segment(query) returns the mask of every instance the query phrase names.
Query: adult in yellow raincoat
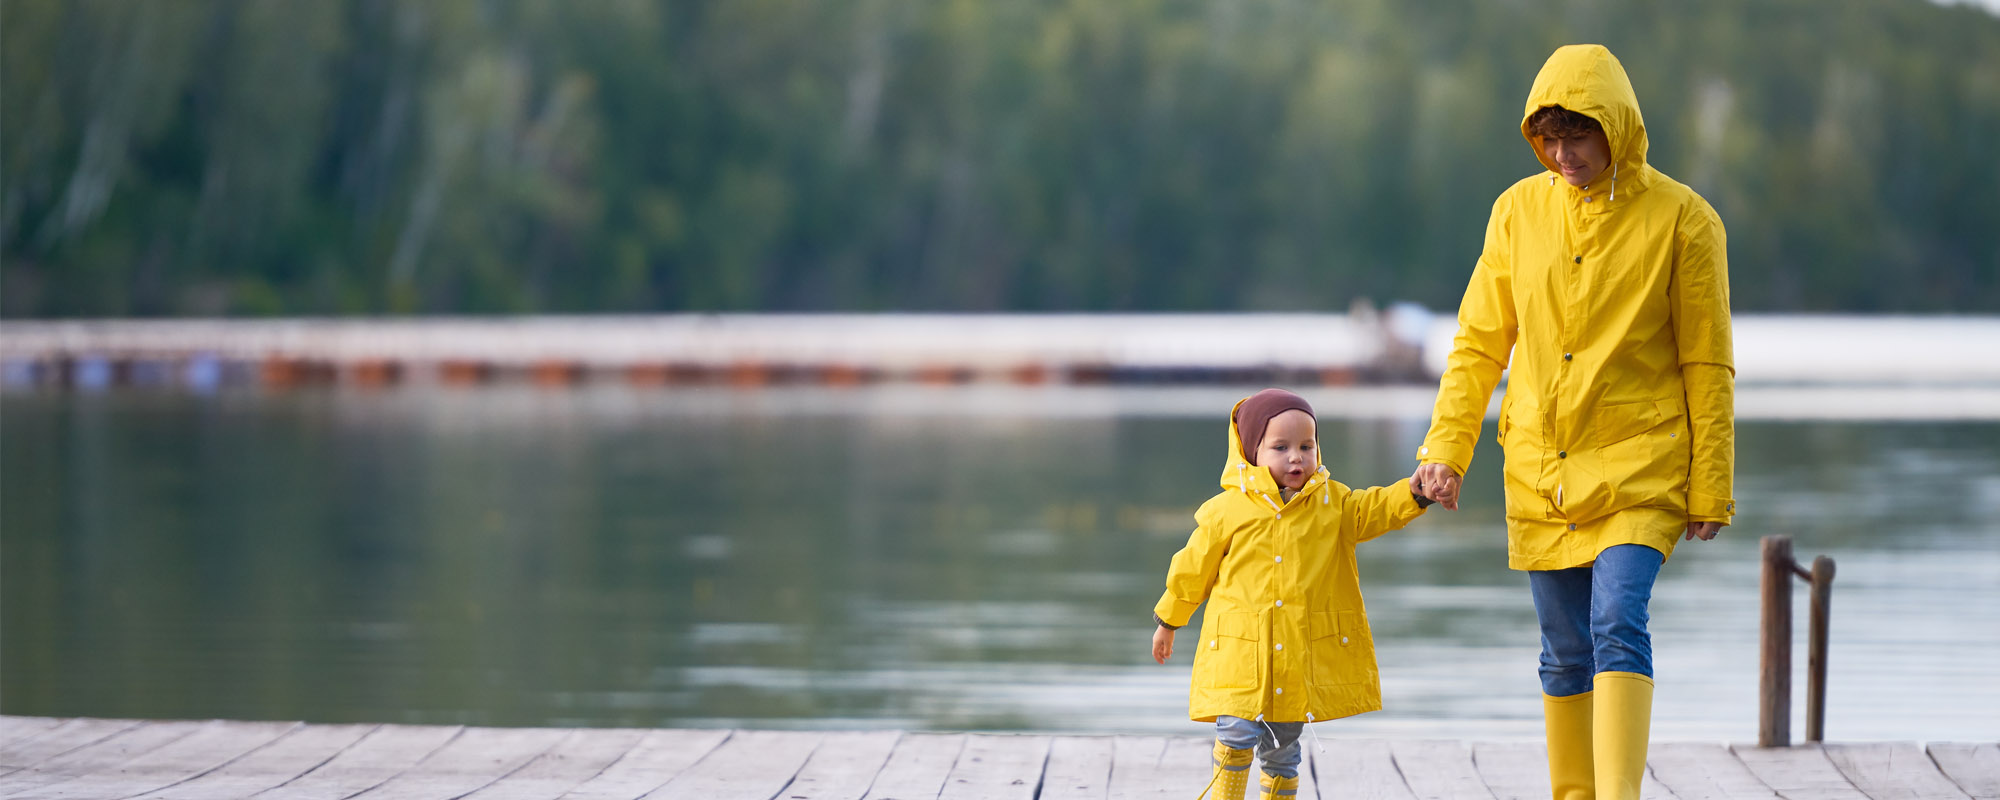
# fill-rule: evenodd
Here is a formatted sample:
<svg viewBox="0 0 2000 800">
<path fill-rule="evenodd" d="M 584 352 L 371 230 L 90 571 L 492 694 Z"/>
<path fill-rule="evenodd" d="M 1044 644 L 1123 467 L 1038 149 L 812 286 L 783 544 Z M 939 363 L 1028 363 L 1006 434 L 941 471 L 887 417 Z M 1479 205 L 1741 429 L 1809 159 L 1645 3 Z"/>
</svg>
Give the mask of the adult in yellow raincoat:
<svg viewBox="0 0 2000 800">
<path fill-rule="evenodd" d="M 1547 171 L 1516 183 L 1495 201 L 1480 254 L 1459 310 L 1460 324 L 1419 459 L 1418 478 L 1432 497 L 1455 509 L 1460 478 L 1470 464 L 1489 398 L 1505 369 L 1512 368 L 1499 419 L 1510 568 L 1528 571 L 1543 638 L 1541 671 L 1550 770 L 1556 798 L 1637 798 L 1645 763 L 1653 686 L 1647 603 L 1660 566 L 1681 537 L 1709 539 L 1732 518 L 1733 366 L 1724 227 L 1704 198 L 1646 163 L 1648 140 L 1636 96 L 1621 63 L 1601 45 L 1558 48 L 1535 77 L 1520 129 Z"/>
<path fill-rule="evenodd" d="M 1170 563 L 1165 590 L 1155 606 L 1155 658 L 1163 661 L 1172 651 L 1173 634 L 1206 601 L 1191 680 L 1190 719 L 1218 722 L 1215 764 L 1219 798 L 1242 798 L 1253 743 L 1264 762 L 1264 794 L 1281 797 L 1296 788 L 1297 740 L 1302 724 L 1339 718 L 1381 708 L 1379 677 L 1354 559 L 1355 545 L 1406 525 L 1431 503 L 1408 481 L 1358 491 L 1331 479 L 1321 462 L 1310 404 L 1290 392 L 1270 388 L 1239 402 L 1232 411 L 1226 460 L 1219 481 L 1220 491 L 1196 510 L 1197 528 Z"/>
</svg>

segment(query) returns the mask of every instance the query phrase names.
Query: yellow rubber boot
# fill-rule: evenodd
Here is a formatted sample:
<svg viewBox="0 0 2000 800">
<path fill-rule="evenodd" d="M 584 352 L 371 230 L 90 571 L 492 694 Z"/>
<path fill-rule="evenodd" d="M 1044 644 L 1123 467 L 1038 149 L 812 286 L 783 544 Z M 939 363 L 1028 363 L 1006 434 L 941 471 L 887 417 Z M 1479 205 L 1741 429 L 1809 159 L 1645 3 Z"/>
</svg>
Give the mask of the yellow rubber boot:
<svg viewBox="0 0 2000 800">
<path fill-rule="evenodd" d="M 1218 740 L 1213 747 L 1214 774 L 1210 782 L 1211 796 L 1217 800 L 1244 800 L 1254 751 L 1250 748 L 1240 749 L 1230 748 Z"/>
<path fill-rule="evenodd" d="M 1263 772 L 1260 783 L 1260 796 L 1262 800 L 1291 800 L 1296 797 L 1299 781 L 1297 777 L 1283 777 Z"/>
<path fill-rule="evenodd" d="M 1593 772 L 1593 710 L 1592 691 L 1563 697 L 1543 696 L 1548 763 L 1554 800 L 1592 800 L 1595 787 Z"/>
<path fill-rule="evenodd" d="M 1638 800 L 1646 766 L 1654 682 L 1649 676 L 1626 672 L 1602 672 L 1594 677 L 1594 717 L 1592 735 L 1595 763 L 1596 799 L 1601 800 Z"/>
</svg>

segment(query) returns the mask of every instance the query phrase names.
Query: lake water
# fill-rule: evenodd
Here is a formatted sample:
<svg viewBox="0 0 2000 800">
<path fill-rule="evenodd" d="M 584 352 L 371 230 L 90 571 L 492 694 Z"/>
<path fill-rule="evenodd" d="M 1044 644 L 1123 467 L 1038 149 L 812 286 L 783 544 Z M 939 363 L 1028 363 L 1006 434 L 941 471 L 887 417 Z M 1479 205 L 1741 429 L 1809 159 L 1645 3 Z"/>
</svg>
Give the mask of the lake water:
<svg viewBox="0 0 2000 800">
<path fill-rule="evenodd" d="M 596 385 L 575 389 L 331 389 L 290 393 L 8 392 L 0 404 L 0 711 L 8 714 L 530 725 L 948 729 L 1203 733 L 1184 718 L 1190 651 L 1159 667 L 1148 659 L 1149 611 L 1195 506 L 1214 492 L 1232 389 L 922 388 L 645 390 Z M 1830 739 L 1996 740 L 2000 725 L 2000 423 L 1992 420 L 1746 419 L 1739 424 L 1738 522 L 1713 543 L 1685 542 L 1664 570 L 1653 605 L 1660 739 L 1755 739 L 1760 535 L 1792 534 L 1798 555 L 1837 558 L 1827 732 Z M 1539 737 L 1537 641 L 1524 575 L 1504 569 L 1499 458 L 1488 430 L 1459 513 L 1435 512 L 1361 549 L 1361 569 L 1382 670 L 1386 710 L 1316 727 L 1323 736 Z M 1402 479 L 1428 419 L 1428 389 L 1307 391 L 1320 409 L 1330 471 L 1352 485 Z M 1803 693 L 1805 587 L 1799 584 L 1795 688 Z M 1924 393 L 1877 404 L 1922 410 Z"/>
</svg>

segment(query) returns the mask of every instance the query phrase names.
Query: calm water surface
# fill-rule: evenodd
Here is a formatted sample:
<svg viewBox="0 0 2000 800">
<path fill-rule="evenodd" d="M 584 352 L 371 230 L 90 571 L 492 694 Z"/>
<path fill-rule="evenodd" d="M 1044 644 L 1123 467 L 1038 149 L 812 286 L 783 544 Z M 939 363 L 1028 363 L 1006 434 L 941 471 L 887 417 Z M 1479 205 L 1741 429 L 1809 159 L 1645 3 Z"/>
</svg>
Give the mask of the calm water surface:
<svg viewBox="0 0 2000 800">
<path fill-rule="evenodd" d="M 636 390 L 596 387 L 221 395 L 8 393 L 0 404 L 0 712 L 11 714 L 531 725 L 1047 730 L 1200 733 L 1184 716 L 1189 651 L 1158 667 L 1148 659 L 1149 610 L 1196 506 L 1214 491 L 1232 390 Z M 1758 602 L 1757 535 L 1791 533 L 1799 553 L 1838 559 L 1827 733 L 1833 739 L 1995 740 L 2000 726 L 2000 422 L 1744 421 L 1739 428 L 1738 522 L 1713 543 L 1685 543 L 1665 569 L 1653 605 L 1660 738 L 1748 739 L 1755 736 Z M 1537 642 L 1524 576 L 1505 570 L 1497 451 L 1487 436 L 1459 513 L 1436 512 L 1361 549 L 1363 583 L 1379 648 L 1386 710 L 1320 726 L 1323 736 L 1539 737 Z M 1315 391 L 1331 472 L 1349 484 L 1380 484 L 1407 476 L 1428 415 L 1429 391 Z"/>
</svg>

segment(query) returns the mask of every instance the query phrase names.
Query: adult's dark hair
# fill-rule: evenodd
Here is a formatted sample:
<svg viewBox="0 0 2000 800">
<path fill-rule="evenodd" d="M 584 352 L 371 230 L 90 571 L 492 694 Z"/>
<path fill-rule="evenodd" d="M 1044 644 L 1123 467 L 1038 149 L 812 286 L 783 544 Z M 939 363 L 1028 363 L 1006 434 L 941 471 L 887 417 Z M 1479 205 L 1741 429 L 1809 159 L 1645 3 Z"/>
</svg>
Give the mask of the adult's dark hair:
<svg viewBox="0 0 2000 800">
<path fill-rule="evenodd" d="M 1602 129 L 1600 123 L 1592 117 L 1558 106 L 1543 106 L 1529 117 L 1527 129 L 1530 135 L 1541 138 L 1563 138 Z"/>
</svg>

